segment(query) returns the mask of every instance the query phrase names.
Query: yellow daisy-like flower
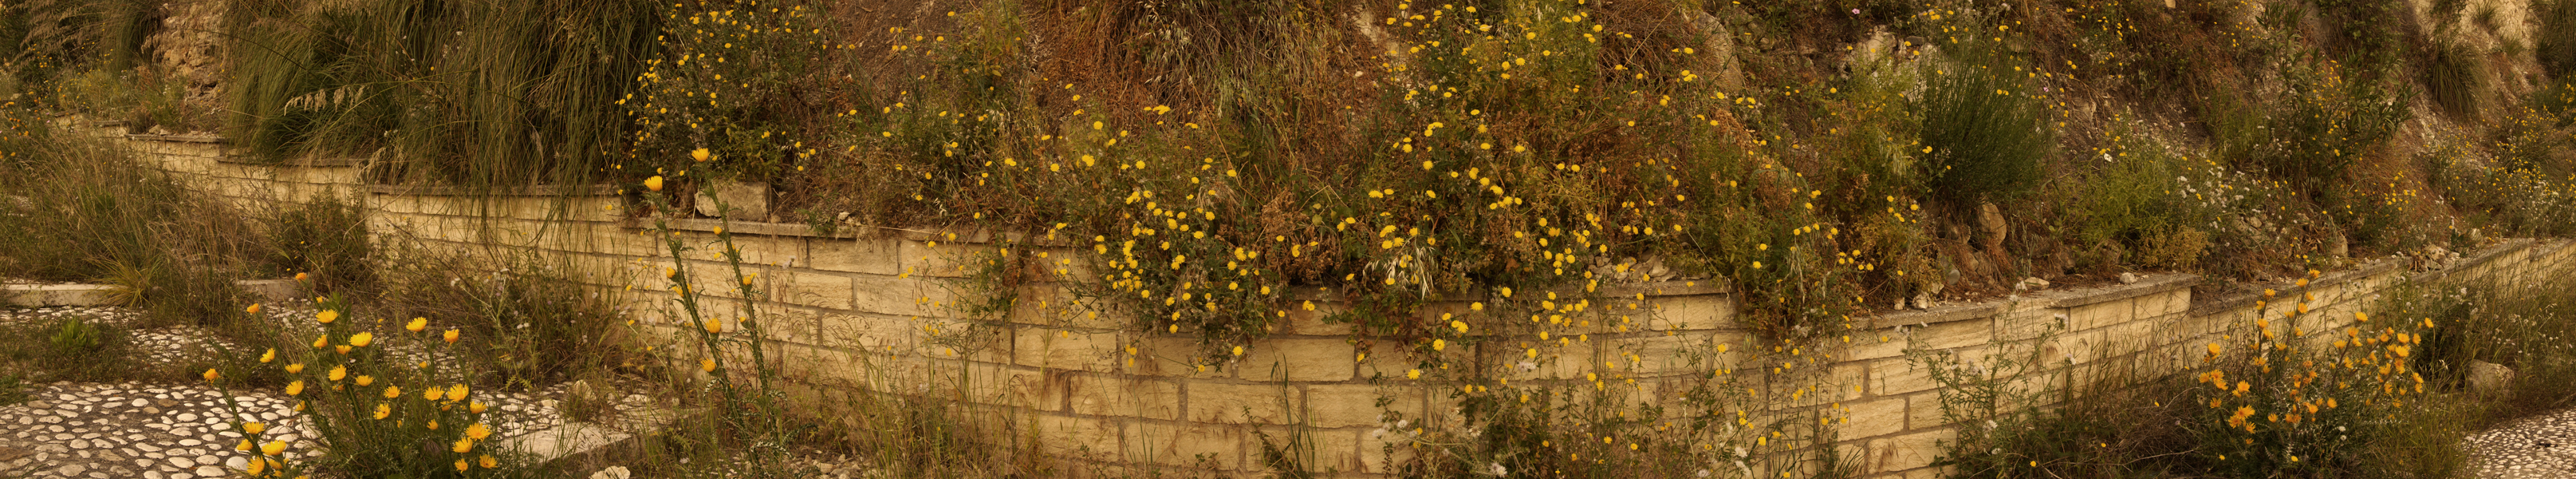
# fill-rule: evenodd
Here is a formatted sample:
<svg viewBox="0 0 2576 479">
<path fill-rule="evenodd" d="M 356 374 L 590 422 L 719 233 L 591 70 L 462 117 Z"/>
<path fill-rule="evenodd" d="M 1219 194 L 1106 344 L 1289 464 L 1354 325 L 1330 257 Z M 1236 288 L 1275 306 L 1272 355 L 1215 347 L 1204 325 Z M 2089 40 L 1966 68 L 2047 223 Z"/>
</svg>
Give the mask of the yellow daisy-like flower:
<svg viewBox="0 0 2576 479">
<path fill-rule="evenodd" d="M 702 369 L 708 372 L 712 372 L 716 369 L 717 365 L 715 361 L 711 359 L 702 359 Z"/>
<path fill-rule="evenodd" d="M 690 156 L 696 161 L 701 162 L 708 161 L 712 156 L 711 152 L 706 148 L 697 148 L 690 152 Z"/>
<path fill-rule="evenodd" d="M 326 324 L 333 322 L 340 317 L 340 313 L 336 310 L 322 310 L 316 314 L 316 319 L 319 323 Z"/>
<path fill-rule="evenodd" d="M 347 370 L 345 366 L 336 366 L 327 373 L 327 378 L 332 381 L 337 381 L 341 380 L 347 376 Z"/>
<path fill-rule="evenodd" d="M 432 387 L 423 391 L 422 396 L 424 400 L 435 401 L 443 392 L 438 388 Z"/>
<path fill-rule="evenodd" d="M 389 405 L 380 403 L 375 409 L 372 417 L 375 419 L 380 420 L 384 419 L 390 416 L 391 412 Z"/>
<path fill-rule="evenodd" d="M 456 384 L 448 388 L 446 392 L 447 401 L 461 401 L 467 397 L 469 390 L 464 384 Z"/>
<path fill-rule="evenodd" d="M 304 387 L 304 383 L 300 380 L 291 382 L 285 389 L 285 393 L 291 396 L 300 395 Z"/>
<path fill-rule="evenodd" d="M 272 441 L 261 446 L 261 450 L 264 455 L 276 455 L 281 454 L 287 448 L 287 444 L 283 441 Z"/>
<path fill-rule="evenodd" d="M 477 402 L 473 402 L 469 404 L 469 411 L 476 414 L 480 414 L 486 411 L 489 406 L 483 403 Z"/>
<path fill-rule="evenodd" d="M 711 334 L 721 334 L 723 330 L 723 325 L 721 321 L 715 320 L 702 320 L 704 330 Z"/>
<path fill-rule="evenodd" d="M 201 377 L 207 381 L 211 382 L 219 379 L 223 376 L 215 369 L 210 368 L 200 375 Z"/>
<path fill-rule="evenodd" d="M 472 450 L 474 443 L 471 439 L 461 438 L 451 443 L 451 451 L 458 454 L 466 453 Z"/>
<path fill-rule="evenodd" d="M 243 439 L 236 445 L 235 449 L 238 451 L 242 451 L 247 452 L 255 449 L 254 445 L 247 439 Z"/>
<path fill-rule="evenodd" d="M 454 467 L 461 472 L 469 471 L 470 465 L 469 460 L 463 459 L 459 459 L 454 463 Z M 654 189 L 658 191 L 658 187 Z"/>
<path fill-rule="evenodd" d="M 263 458 L 258 460 L 248 461 L 245 465 L 244 471 L 247 475 L 254 476 L 258 476 L 263 475 L 266 471 L 267 461 Z"/>
<path fill-rule="evenodd" d="M 425 425 L 425 427 L 430 430 L 435 430 L 439 428 L 439 424 L 435 419 L 428 421 Z"/>
<path fill-rule="evenodd" d="M 260 363 L 268 363 L 274 361 L 276 352 L 274 348 L 268 348 L 260 358 Z"/>
<path fill-rule="evenodd" d="M 248 306 L 245 310 L 246 313 L 255 314 L 259 313 L 262 309 L 260 304 L 256 303 Z"/>
<path fill-rule="evenodd" d="M 371 375 L 361 375 L 356 377 L 355 382 L 359 386 L 370 386 L 374 380 Z"/>
<path fill-rule="evenodd" d="M 305 281 L 309 279 L 309 272 L 299 272 L 292 278 L 299 282 Z"/>
<path fill-rule="evenodd" d="M 390 399 L 399 397 L 401 392 L 399 386 L 393 386 L 389 385 L 383 392 L 383 397 Z"/>
<path fill-rule="evenodd" d="M 265 431 L 267 427 L 264 423 L 256 422 L 250 422 L 242 424 L 242 429 L 249 434 L 259 434 Z"/>
<path fill-rule="evenodd" d="M 1407 371 L 1407 375 L 1408 379 L 1419 379 L 1422 373 L 1420 369 L 1412 369 Z"/>
<path fill-rule="evenodd" d="M 364 347 L 372 343 L 373 336 L 371 332 L 362 332 L 352 335 L 349 339 L 349 346 Z"/>
<path fill-rule="evenodd" d="M 345 355 L 352 349 L 350 345 L 336 345 L 335 348 L 336 352 L 340 353 Z"/>
<path fill-rule="evenodd" d="M 643 183 L 646 188 L 651 191 L 661 191 L 663 186 L 664 181 L 661 176 L 656 175 L 646 179 Z M 460 470 L 462 470 L 461 463 L 460 461 Z"/>
<path fill-rule="evenodd" d="M 304 365 L 300 363 L 293 363 L 284 367 L 284 369 L 287 373 L 292 374 L 300 373 L 304 369 Z"/>
<path fill-rule="evenodd" d="M 421 332 L 426 328 L 427 322 L 425 317 L 416 317 L 404 326 L 406 329 L 413 332 Z"/>
<path fill-rule="evenodd" d="M 459 337 L 459 331 L 455 329 L 451 329 L 443 332 L 443 341 L 450 344 L 455 343 Z"/>
<path fill-rule="evenodd" d="M 497 459 L 487 454 L 480 456 L 479 461 L 480 466 L 487 469 L 496 468 L 497 466 Z"/>
<path fill-rule="evenodd" d="M 322 348 L 328 346 L 328 342 L 327 335 L 318 337 L 312 342 L 311 347 L 316 348 Z"/>
<path fill-rule="evenodd" d="M 490 436 L 491 432 L 490 428 L 484 424 L 478 423 L 469 426 L 465 432 L 465 437 L 475 440 L 482 440 Z"/>
</svg>

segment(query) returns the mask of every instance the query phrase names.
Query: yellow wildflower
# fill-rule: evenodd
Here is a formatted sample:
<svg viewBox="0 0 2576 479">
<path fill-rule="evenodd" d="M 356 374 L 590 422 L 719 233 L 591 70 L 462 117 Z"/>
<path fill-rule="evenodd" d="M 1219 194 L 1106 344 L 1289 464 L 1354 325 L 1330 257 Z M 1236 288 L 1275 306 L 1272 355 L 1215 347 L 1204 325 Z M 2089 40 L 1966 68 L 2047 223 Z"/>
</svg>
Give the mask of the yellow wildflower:
<svg viewBox="0 0 2576 479">
<path fill-rule="evenodd" d="M 262 453 L 266 455 L 276 455 L 280 454 L 286 449 L 287 445 L 284 441 L 272 441 L 261 446 Z"/>
<path fill-rule="evenodd" d="M 350 346 L 359 347 L 364 347 L 371 344 L 373 337 L 371 332 L 360 332 L 350 337 L 348 341 Z"/>
<path fill-rule="evenodd" d="M 388 399 L 397 398 L 401 392 L 399 386 L 390 385 L 383 391 L 383 396 Z"/>
<path fill-rule="evenodd" d="M 258 314 L 262 309 L 260 304 L 255 303 L 245 308 L 245 312 L 252 314 Z"/>
<path fill-rule="evenodd" d="M 205 379 L 205 380 L 211 382 L 221 378 L 221 374 L 215 369 L 210 368 L 200 375 Z"/>
<path fill-rule="evenodd" d="M 426 328 L 427 322 L 425 317 L 417 317 L 406 324 L 405 328 L 410 331 L 414 332 L 418 332 L 422 331 Z"/>
<path fill-rule="evenodd" d="M 256 422 L 243 423 L 242 427 L 245 432 L 249 434 L 260 434 L 266 430 L 266 426 L 264 423 Z"/>
<path fill-rule="evenodd" d="M 449 402 L 464 400 L 468 394 L 468 388 L 462 384 L 454 384 L 446 392 L 446 397 Z"/>
<path fill-rule="evenodd" d="M 340 314 L 337 310 L 322 310 L 316 314 L 316 319 L 319 323 L 326 324 L 330 323 L 339 318 Z"/>
<path fill-rule="evenodd" d="M 260 358 L 260 363 L 267 363 L 272 362 L 275 358 L 276 351 L 275 348 L 268 348 Z"/>
<path fill-rule="evenodd" d="M 285 389 L 285 393 L 291 396 L 298 395 L 304 389 L 304 384 L 301 380 L 291 381 Z"/>
<path fill-rule="evenodd" d="M 452 344 L 458 340 L 459 334 L 458 330 L 454 329 L 450 329 L 443 333 L 443 341 L 447 343 Z"/>
<path fill-rule="evenodd" d="M 465 432 L 465 437 L 475 440 L 482 440 L 490 436 L 491 432 L 490 428 L 484 424 L 478 423 L 468 427 Z"/>
<path fill-rule="evenodd" d="M 347 371 L 345 366 L 336 366 L 327 373 L 328 379 L 332 381 L 338 381 L 346 377 Z"/>
<path fill-rule="evenodd" d="M 379 420 L 384 419 L 390 415 L 391 411 L 389 405 L 381 403 L 374 410 L 373 418 Z"/>
<path fill-rule="evenodd" d="M 661 191 L 663 187 L 663 177 L 656 175 L 646 179 L 643 183 L 646 188 L 651 191 Z M 460 462 L 460 470 L 462 470 L 462 462 Z"/>
</svg>

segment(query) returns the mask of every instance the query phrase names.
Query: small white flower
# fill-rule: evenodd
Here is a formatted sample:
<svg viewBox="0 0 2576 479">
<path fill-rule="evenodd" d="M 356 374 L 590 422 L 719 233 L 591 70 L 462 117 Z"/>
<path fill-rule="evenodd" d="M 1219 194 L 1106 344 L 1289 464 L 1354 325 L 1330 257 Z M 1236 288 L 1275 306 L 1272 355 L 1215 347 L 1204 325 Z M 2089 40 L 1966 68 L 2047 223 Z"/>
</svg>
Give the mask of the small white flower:
<svg viewBox="0 0 2576 479">
<path fill-rule="evenodd" d="M 1508 475 L 1508 470 L 1503 466 L 1498 463 L 1489 463 L 1489 473 L 1496 476 L 1504 476 Z"/>
</svg>

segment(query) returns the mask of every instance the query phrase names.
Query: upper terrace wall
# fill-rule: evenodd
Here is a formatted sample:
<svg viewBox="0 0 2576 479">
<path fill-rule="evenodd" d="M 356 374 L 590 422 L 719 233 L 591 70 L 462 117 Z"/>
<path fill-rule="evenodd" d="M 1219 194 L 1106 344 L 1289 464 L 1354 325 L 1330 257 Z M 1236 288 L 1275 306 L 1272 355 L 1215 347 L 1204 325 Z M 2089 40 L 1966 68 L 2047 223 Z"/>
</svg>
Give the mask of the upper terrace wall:
<svg viewBox="0 0 2576 479">
<path fill-rule="evenodd" d="M 1291 310 L 1284 328 L 1250 345 L 1232 367 L 1202 369 L 1182 362 L 1198 351 L 1190 338 L 1141 331 L 1123 319 L 1068 313 L 1068 285 L 1039 283 L 1021 287 L 1019 306 L 997 318 L 963 319 L 951 305 L 968 260 L 996 249 L 991 232 L 890 230 L 818 236 L 802 225 L 735 222 L 729 227 L 772 298 L 759 303 L 775 336 L 773 354 L 806 395 L 868 390 L 944 396 L 1009 414 L 1047 449 L 1114 463 L 1212 467 L 1233 471 L 1260 471 L 1258 431 L 1281 437 L 1285 424 L 1304 424 L 1316 448 L 1313 468 L 1365 473 L 1390 472 L 1380 448 L 1405 436 L 1385 430 L 1380 412 L 1391 409 L 1412 418 L 1447 415 L 1456 384 L 1404 379 L 1414 360 L 1385 345 L 1363 358 L 1351 326 L 1319 319 L 1341 307 L 1328 295 L 1305 292 L 1318 308 Z M 1837 392 L 1771 408 L 1845 407 L 1840 448 L 1862 458 L 1865 472 L 1883 477 L 1928 477 L 1938 472 L 1927 466 L 1952 429 L 1940 416 L 1938 384 L 1904 357 L 1907 345 L 1976 355 L 2043 337 L 2046 357 L 2064 357 L 2077 374 L 2112 360 L 2151 364 L 2180 357 L 2254 315 L 2253 296 L 2194 297 L 2195 275 L 2160 273 L 2123 286 L 2039 292 L 2007 299 L 1877 315 L 1852 334 L 1822 378 Z M 593 286 L 619 295 L 654 328 L 673 331 L 658 313 L 671 304 L 661 274 L 670 263 L 660 243 L 620 210 L 629 204 L 614 187 L 546 188 L 498 193 L 360 184 L 361 160 L 261 166 L 226 159 L 220 138 L 124 137 L 150 163 L 257 212 L 328 194 L 366 206 L 380 241 L 416 241 L 424 246 L 548 252 L 582 268 Z M 1682 358 L 1723 345 L 1751 345 L 1734 321 L 1734 296 L 1712 284 L 1680 281 L 1623 286 L 1598 296 L 1638 298 L 1651 319 L 1631 330 L 1601 326 L 1565 331 L 1583 339 L 1545 348 L 1537 369 L 1493 373 L 1519 380 L 1565 380 L 1598 373 L 1638 379 L 1635 397 L 1666 399 L 1693 374 Z M 2392 259 L 2328 275 L 2302 288 L 2280 287 L 2285 295 L 2315 294 L 2313 315 L 2332 329 L 2411 276 L 2518 282 L 2566 270 L 2576 243 L 2517 240 L 2489 248 L 2446 269 L 2413 274 Z M 1495 341 L 1456 352 L 1461 365 L 1519 362 L 1523 350 Z M 679 220 L 673 225 L 688 244 L 712 243 L 715 220 Z M 1450 301 L 1427 306 L 1423 314 L 1458 313 L 1474 321 L 1500 322 Z M 700 285 L 723 284 L 716 262 L 691 259 Z M 1033 250 L 1069 259 L 1075 250 L 1036 245 Z"/>
</svg>

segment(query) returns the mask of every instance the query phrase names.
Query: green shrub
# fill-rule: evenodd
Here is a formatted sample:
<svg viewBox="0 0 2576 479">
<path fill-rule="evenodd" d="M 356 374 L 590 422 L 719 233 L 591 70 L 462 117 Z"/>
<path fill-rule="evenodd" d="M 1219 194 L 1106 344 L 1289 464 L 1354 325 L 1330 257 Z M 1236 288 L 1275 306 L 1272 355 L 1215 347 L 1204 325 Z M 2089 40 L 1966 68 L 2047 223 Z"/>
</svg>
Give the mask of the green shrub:
<svg viewBox="0 0 2576 479">
<path fill-rule="evenodd" d="M 2077 244 L 2116 245 L 2125 257 L 2121 263 L 2157 268 L 2194 269 L 2209 243 L 2208 228 L 2217 217 L 2211 202 L 2194 196 L 2234 194 L 2230 191 L 2202 191 L 2186 179 L 2187 171 L 2182 160 L 2159 145 L 2138 141 L 2113 146 L 2099 153 L 2100 158 L 2090 162 L 2099 168 L 2072 185 L 2059 198 L 2068 203 L 2065 227 Z"/>
<path fill-rule="evenodd" d="M 2540 24 L 2535 30 L 2535 56 L 2552 77 L 2565 78 L 2576 74 L 2576 1 L 2557 0 L 2533 5 Z"/>
<path fill-rule="evenodd" d="M 474 370 L 486 374 L 475 383 L 532 386 L 562 383 L 624 363 L 615 345 L 624 338 L 621 314 L 613 308 L 613 299 L 581 282 L 582 276 L 558 261 L 491 250 L 434 251 L 415 245 L 406 245 L 380 262 L 381 296 L 361 305 L 364 313 L 389 319 L 424 318 L 431 323 L 456 328 L 468 341 L 459 346 L 463 358 L 474 362 Z"/>
<path fill-rule="evenodd" d="M 2478 118 L 2480 113 L 2479 96 L 2487 89 L 2480 57 L 2466 51 L 2466 47 L 2453 44 L 2433 45 L 2429 64 L 2423 65 L 2424 84 L 2438 106 L 2453 118 L 2465 120 Z"/>
<path fill-rule="evenodd" d="M 286 209 L 270 220 L 268 226 L 269 266 L 279 274 L 309 273 L 307 284 L 316 291 L 329 292 L 346 289 L 369 290 L 377 283 L 374 271 L 375 249 L 371 243 L 362 207 L 345 203 L 335 197 L 323 196 L 312 202 Z"/>
<path fill-rule="evenodd" d="M 248 266 L 239 261 L 258 244 L 259 235 L 237 210 L 217 198 L 183 187 L 167 174 L 139 163 L 117 144 L 44 131 L 44 125 L 33 125 L 25 138 L 13 138 L 0 188 L 25 200 L 8 199 L 13 214 L 0 214 L 0 248 L 12 253 L 0 256 L 0 275 L 60 281 L 111 281 L 123 287 L 132 304 L 146 308 L 155 323 L 222 324 L 249 302 L 233 283 Z"/>
<path fill-rule="evenodd" d="M 2406 106 L 2411 95 L 2375 78 L 2349 75 L 2334 62 L 2310 61 L 2293 63 L 2282 72 L 2287 89 L 2269 109 L 2266 142 L 2252 153 L 2259 167 L 2324 207 L 2332 207 L 2350 200 L 2354 189 L 2343 186 L 2348 170 L 2384 145 L 2412 115 Z"/>
<path fill-rule="evenodd" d="M 97 382 L 159 379 L 154 374 L 163 372 L 138 367 L 137 361 L 125 360 L 136 353 L 125 328 L 82 317 L 71 317 L 55 323 L 24 323 L 0 326 L 0 337 L 23 338 L 18 341 L 0 342 L 0 370 L 8 371 L 0 381 L 0 400 L 11 394 L 9 382 L 17 382 L 21 395 L 26 384 L 65 381 Z"/>
<path fill-rule="evenodd" d="M 364 155 L 386 148 L 399 152 L 369 174 L 378 181 L 426 180 L 473 186 L 524 184 L 530 181 L 580 183 L 610 164 L 631 120 L 613 106 L 628 92 L 655 44 L 658 23 L 653 4 L 598 0 L 551 2 L 477 2 L 450 4 L 424 0 L 371 0 L 318 8 L 304 2 L 268 0 L 227 1 L 224 20 L 231 106 L 224 123 L 227 136 L 251 156 L 274 160 L 306 155 Z"/>
<path fill-rule="evenodd" d="M 1973 208 L 1977 203 L 2015 199 L 2037 186 L 2044 172 L 2044 162 L 2054 146 L 2053 130 L 2042 124 L 2048 112 L 2024 81 L 2023 70 L 1998 51 L 1979 51 L 1967 48 L 1956 62 L 1938 67 L 1927 82 L 1921 105 L 1921 135 L 1928 152 L 1924 163 L 1929 179 L 1926 190 L 1953 208 Z"/>
<path fill-rule="evenodd" d="M 32 398 L 28 392 L 29 385 L 22 373 L 11 372 L 11 373 L 0 374 L 0 406 L 8 406 L 24 402 Z"/>
<path fill-rule="evenodd" d="M 78 317 L 72 317 L 62 321 L 48 343 L 57 354 L 70 355 L 79 355 L 89 353 L 100 347 L 103 341 L 102 334 L 98 326 L 89 323 Z"/>
</svg>

